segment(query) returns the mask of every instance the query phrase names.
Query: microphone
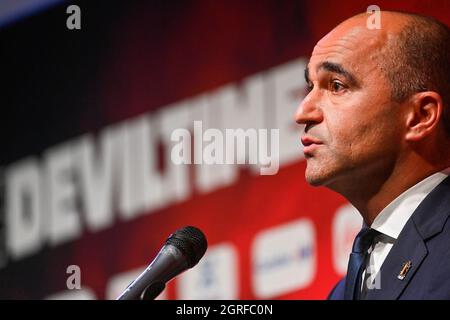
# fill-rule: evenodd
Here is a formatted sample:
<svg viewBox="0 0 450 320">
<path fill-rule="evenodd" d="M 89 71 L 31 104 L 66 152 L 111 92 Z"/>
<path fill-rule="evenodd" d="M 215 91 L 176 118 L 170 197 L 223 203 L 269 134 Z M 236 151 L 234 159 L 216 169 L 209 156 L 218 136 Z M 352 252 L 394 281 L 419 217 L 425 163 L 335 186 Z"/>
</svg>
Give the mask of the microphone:
<svg viewBox="0 0 450 320">
<path fill-rule="evenodd" d="M 170 235 L 156 257 L 151 263 L 125 290 L 116 300 L 150 300 L 154 299 L 164 290 L 166 282 L 188 269 L 196 265 L 203 256 L 207 248 L 207 241 L 202 231 L 195 227 L 187 226 L 178 230 Z"/>
</svg>

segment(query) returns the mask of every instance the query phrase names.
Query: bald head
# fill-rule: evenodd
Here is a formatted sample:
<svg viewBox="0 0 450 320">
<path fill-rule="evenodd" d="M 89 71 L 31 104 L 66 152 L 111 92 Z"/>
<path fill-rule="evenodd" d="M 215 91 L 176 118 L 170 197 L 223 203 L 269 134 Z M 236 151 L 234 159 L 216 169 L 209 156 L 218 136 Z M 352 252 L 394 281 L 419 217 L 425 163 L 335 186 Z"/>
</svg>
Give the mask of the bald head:
<svg viewBox="0 0 450 320">
<path fill-rule="evenodd" d="M 444 106 L 443 121 L 448 134 L 450 135 L 450 28 L 446 25 L 433 18 L 408 13 L 388 11 L 381 11 L 381 29 L 367 29 L 368 14 L 364 13 L 350 18 L 341 23 L 319 42 L 326 41 L 328 37 L 340 37 L 344 39 L 356 38 L 366 50 L 367 59 L 377 59 L 380 68 L 390 84 L 392 100 L 398 102 L 402 102 L 414 93 L 426 91 L 435 91 L 442 97 Z"/>
<path fill-rule="evenodd" d="M 358 49 L 364 49 L 369 47 L 372 53 L 371 56 L 379 55 L 381 51 L 396 39 L 400 33 L 404 30 L 411 18 L 409 15 L 401 13 L 383 11 L 381 14 L 381 28 L 377 29 L 369 29 L 367 26 L 368 17 L 366 13 L 359 14 L 348 19 L 342 22 L 319 41 L 316 47 L 317 48 L 328 45 L 327 44 L 336 40 L 344 42 L 349 42 L 353 41 L 358 42 Z"/>
</svg>

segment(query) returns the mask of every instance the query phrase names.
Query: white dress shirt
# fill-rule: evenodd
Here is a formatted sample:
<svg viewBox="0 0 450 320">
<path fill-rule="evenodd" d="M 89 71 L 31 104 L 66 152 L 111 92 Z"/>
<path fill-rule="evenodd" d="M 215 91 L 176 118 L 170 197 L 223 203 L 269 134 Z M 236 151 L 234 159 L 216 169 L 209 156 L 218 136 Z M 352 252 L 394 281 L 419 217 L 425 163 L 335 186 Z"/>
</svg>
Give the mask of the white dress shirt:
<svg viewBox="0 0 450 320">
<path fill-rule="evenodd" d="M 379 213 L 370 227 L 382 233 L 374 238 L 374 243 L 368 251 L 369 257 L 362 279 L 365 279 L 365 273 L 368 272 L 368 278 L 370 274 L 370 279 L 368 283 L 373 283 L 372 288 L 376 288 L 376 278 L 383 263 L 403 228 L 415 210 L 428 194 L 450 174 L 450 167 L 442 171 L 434 174 L 426 178 L 404 192 L 395 199 Z M 361 287 L 364 285 L 362 280 Z"/>
</svg>

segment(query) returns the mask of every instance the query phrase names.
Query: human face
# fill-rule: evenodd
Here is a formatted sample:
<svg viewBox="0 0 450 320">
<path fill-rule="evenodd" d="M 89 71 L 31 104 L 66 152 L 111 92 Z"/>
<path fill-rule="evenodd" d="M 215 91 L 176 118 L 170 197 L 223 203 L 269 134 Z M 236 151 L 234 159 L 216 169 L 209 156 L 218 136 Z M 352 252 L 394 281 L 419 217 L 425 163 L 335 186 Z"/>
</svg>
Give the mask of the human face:
<svg viewBox="0 0 450 320">
<path fill-rule="evenodd" d="M 351 185 L 370 183 L 370 179 L 376 177 L 380 174 L 386 175 L 393 167 L 401 149 L 403 127 L 401 110 L 391 99 L 389 84 L 381 68 L 380 52 L 386 39 L 382 33 L 359 26 L 346 24 L 337 28 L 324 37 L 315 47 L 305 73 L 309 92 L 296 111 L 296 122 L 306 125 L 301 139 L 304 146 L 304 154 L 307 162 L 306 179 L 311 185 L 325 185 L 339 192 Z"/>
</svg>

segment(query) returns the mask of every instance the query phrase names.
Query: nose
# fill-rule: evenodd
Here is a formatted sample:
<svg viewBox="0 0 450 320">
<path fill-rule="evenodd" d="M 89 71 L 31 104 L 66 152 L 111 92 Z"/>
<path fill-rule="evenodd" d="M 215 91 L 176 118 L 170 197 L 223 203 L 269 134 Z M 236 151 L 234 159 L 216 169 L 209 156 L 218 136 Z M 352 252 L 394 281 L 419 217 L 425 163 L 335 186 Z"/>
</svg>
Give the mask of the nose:
<svg viewBox="0 0 450 320">
<path fill-rule="evenodd" d="M 317 97 L 315 96 L 314 89 L 303 99 L 297 109 L 295 115 L 295 119 L 296 123 L 300 124 L 309 125 L 320 123 L 323 119 L 323 114 L 322 110 L 318 105 Z"/>
</svg>

